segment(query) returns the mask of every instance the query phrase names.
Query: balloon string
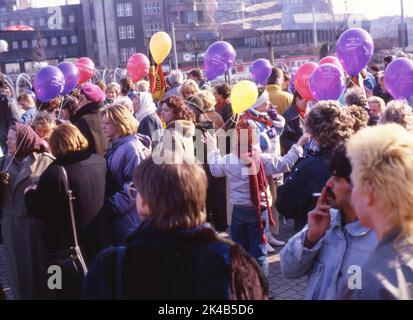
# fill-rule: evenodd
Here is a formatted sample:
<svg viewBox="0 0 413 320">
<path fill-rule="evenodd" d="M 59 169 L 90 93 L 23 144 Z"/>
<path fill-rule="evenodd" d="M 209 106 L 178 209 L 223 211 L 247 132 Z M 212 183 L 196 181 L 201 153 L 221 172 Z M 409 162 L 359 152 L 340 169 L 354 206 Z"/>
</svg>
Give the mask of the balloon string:
<svg viewBox="0 0 413 320">
<path fill-rule="evenodd" d="M 23 137 L 21 141 L 17 147 L 15 152 L 14 153 L 11 158 L 10 161 L 6 167 L 5 169 L 6 173 L 14 160 L 18 152 L 22 146 L 23 143 L 27 136 L 27 134 L 30 132 L 26 132 L 26 133 Z M 39 112 L 43 105 L 43 103 L 41 103 L 41 104 L 37 110 L 29 125 L 31 127 Z"/>
<path fill-rule="evenodd" d="M 222 126 L 215 131 L 217 131 L 224 128 L 227 124 L 231 121 L 236 124 L 237 122 L 235 121 L 235 117 L 234 115 L 232 116 L 225 122 L 223 126 Z M 237 116 L 238 118 L 238 115 Z"/>
</svg>

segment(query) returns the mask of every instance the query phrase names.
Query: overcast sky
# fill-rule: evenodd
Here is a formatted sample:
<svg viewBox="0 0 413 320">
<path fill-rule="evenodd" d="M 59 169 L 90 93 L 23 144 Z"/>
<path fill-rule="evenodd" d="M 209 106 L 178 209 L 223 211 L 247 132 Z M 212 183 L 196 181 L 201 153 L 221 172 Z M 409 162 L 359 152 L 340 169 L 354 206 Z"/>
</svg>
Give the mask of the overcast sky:
<svg viewBox="0 0 413 320">
<path fill-rule="evenodd" d="M 348 4 L 349 12 L 362 13 L 366 15 L 369 19 L 373 19 L 381 16 L 392 15 L 400 15 L 400 0 L 347 0 Z M 404 0 L 405 14 L 406 16 L 413 17 L 413 0 Z M 334 5 L 336 12 L 345 12 L 345 0 L 333 0 Z M 33 0 L 32 2 L 38 6 L 49 6 L 51 1 L 49 0 Z M 65 4 L 66 0 L 53 0 L 53 5 L 58 5 Z M 67 0 L 68 4 L 79 3 L 79 0 Z"/>
</svg>

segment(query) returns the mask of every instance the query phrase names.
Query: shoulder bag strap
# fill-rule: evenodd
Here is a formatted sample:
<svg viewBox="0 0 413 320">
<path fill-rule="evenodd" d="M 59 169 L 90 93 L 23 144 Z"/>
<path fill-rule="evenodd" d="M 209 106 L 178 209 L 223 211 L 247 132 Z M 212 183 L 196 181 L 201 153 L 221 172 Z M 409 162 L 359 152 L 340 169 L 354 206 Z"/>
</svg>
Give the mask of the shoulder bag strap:
<svg viewBox="0 0 413 320">
<path fill-rule="evenodd" d="M 71 219 L 72 229 L 75 247 L 79 247 L 77 235 L 77 230 L 75 220 L 73 205 L 73 201 L 74 197 L 73 198 L 72 190 L 69 189 L 69 185 L 67 172 L 65 168 L 62 165 L 61 167 L 64 179 L 65 188 L 65 192 L 68 198 L 68 201 Z"/>
</svg>

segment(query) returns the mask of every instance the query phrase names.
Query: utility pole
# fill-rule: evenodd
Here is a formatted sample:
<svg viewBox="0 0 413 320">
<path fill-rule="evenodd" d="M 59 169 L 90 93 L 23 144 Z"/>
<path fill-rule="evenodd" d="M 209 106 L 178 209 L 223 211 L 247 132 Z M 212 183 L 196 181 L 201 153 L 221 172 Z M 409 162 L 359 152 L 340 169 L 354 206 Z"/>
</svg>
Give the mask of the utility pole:
<svg viewBox="0 0 413 320">
<path fill-rule="evenodd" d="M 315 4 L 312 4 L 313 23 L 313 40 L 315 48 L 318 48 L 318 43 L 317 30 L 316 15 Z"/>
<path fill-rule="evenodd" d="M 175 26 L 173 21 L 172 23 L 172 37 L 174 53 L 174 59 L 175 69 L 177 70 L 179 69 L 178 64 L 177 47 L 176 43 Z"/>
<path fill-rule="evenodd" d="M 404 13 L 404 0 L 400 0 L 401 10 L 401 25 L 400 29 L 401 35 L 402 49 L 404 53 L 406 50 L 406 38 L 407 40 L 406 31 L 407 33 L 406 27 Z"/>
</svg>

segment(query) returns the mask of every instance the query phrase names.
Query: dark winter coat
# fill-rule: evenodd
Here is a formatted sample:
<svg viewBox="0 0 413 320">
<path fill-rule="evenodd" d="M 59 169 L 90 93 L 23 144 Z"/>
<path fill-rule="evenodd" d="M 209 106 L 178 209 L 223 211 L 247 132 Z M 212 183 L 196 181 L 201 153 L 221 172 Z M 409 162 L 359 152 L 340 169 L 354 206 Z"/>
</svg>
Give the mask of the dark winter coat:
<svg viewBox="0 0 413 320">
<path fill-rule="evenodd" d="M 330 152 L 326 150 L 322 150 L 313 156 L 299 160 L 292 169 L 289 177 L 285 180 L 283 185 L 277 188 L 276 208 L 280 214 L 287 218 L 294 219 L 295 223 L 295 230 L 301 230 L 307 223 L 307 213 L 315 208 L 317 199 L 311 195 L 314 193 L 320 193 L 325 184 L 331 175 L 329 168 Z"/>
<path fill-rule="evenodd" d="M 0 94 L 0 146 L 6 153 L 6 144 L 9 127 L 15 123 L 20 121 L 21 115 L 20 117 L 19 109 L 20 109 L 16 101 L 4 95 Z"/>
<path fill-rule="evenodd" d="M 290 150 L 293 145 L 297 143 L 300 138 L 303 134 L 304 128 L 304 119 L 300 117 L 294 105 L 292 105 L 287 109 L 283 115 L 286 121 L 283 132 L 280 138 L 281 147 L 282 155 L 286 154 Z"/>
<path fill-rule="evenodd" d="M 78 128 L 88 141 L 89 145 L 88 151 L 91 153 L 96 153 L 102 155 L 104 155 L 106 149 L 108 144 L 108 140 L 105 136 L 102 131 L 102 118 L 101 111 L 104 106 L 102 102 L 92 102 L 80 108 L 73 117 L 73 124 Z"/>
<path fill-rule="evenodd" d="M 55 160 L 45 171 L 41 176 L 36 190 L 26 193 L 26 206 L 32 215 L 42 219 L 44 223 L 44 236 L 47 253 L 56 253 L 67 249 L 74 245 L 73 236 L 68 199 L 65 190 L 64 178 L 61 168 L 63 165 L 68 173 L 69 187 L 73 192 L 74 200 L 74 210 L 80 246 L 86 262 L 90 262 L 99 251 L 111 245 L 110 233 L 103 231 L 110 230 L 109 219 L 100 214 L 104 204 L 106 169 L 106 162 L 104 158 L 96 154 L 91 155 L 83 151 L 67 155 Z"/>
<path fill-rule="evenodd" d="M 157 130 L 161 130 L 163 129 L 162 124 L 160 120 L 158 115 L 155 113 L 148 115 L 140 121 L 138 129 L 138 133 L 146 136 L 153 140 L 153 133 Z"/>
<path fill-rule="evenodd" d="M 123 258 L 117 248 L 110 248 L 101 253 L 93 263 L 85 280 L 82 293 L 83 299 L 153 299 L 196 300 L 265 299 L 267 295 L 267 283 L 257 263 L 239 246 L 229 241 L 217 238 L 215 231 L 206 224 L 193 229 L 186 229 L 162 231 L 152 226 L 148 223 L 143 223 L 129 238 Z"/>
</svg>

